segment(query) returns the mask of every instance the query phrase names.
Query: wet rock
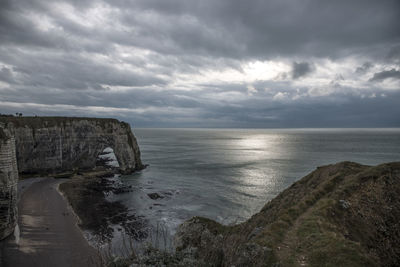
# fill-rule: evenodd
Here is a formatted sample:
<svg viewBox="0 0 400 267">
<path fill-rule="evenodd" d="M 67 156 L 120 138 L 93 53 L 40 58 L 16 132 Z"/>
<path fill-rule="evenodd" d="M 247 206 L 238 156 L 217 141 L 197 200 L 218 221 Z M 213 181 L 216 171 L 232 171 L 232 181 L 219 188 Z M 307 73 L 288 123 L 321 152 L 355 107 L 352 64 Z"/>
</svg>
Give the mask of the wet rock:
<svg viewBox="0 0 400 267">
<path fill-rule="evenodd" d="M 164 194 L 162 195 L 171 196 L 174 194 L 172 192 L 168 191 L 163 191 L 162 193 Z"/>
<path fill-rule="evenodd" d="M 132 187 L 133 186 L 125 186 L 121 185 L 111 191 L 115 194 L 121 194 L 126 193 L 133 192 Z"/>
<path fill-rule="evenodd" d="M 147 236 L 147 221 L 142 217 L 128 213 L 128 208 L 118 201 L 111 202 L 104 197 L 114 191 L 120 191 L 130 190 L 131 186 L 127 186 L 110 179 L 110 175 L 106 175 L 106 178 L 98 177 L 87 177 L 72 179 L 60 185 L 60 189 L 67 197 L 72 207 L 81 220 L 81 227 L 92 232 L 100 242 L 108 242 L 113 236 L 113 230 L 112 225 L 120 225 L 130 237 L 136 240 L 141 239 Z"/>
<path fill-rule="evenodd" d="M 154 200 L 159 199 L 161 199 L 165 197 L 160 195 L 161 194 L 155 193 L 148 193 L 147 195 L 152 199 Z"/>
</svg>

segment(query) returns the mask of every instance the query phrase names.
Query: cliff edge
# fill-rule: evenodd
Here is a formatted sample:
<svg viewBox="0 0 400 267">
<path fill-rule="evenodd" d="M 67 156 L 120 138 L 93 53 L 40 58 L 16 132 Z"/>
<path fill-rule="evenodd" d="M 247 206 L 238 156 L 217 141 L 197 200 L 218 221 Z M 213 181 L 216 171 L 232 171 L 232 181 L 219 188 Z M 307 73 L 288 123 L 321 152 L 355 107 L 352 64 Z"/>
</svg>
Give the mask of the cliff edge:
<svg viewBox="0 0 400 267">
<path fill-rule="evenodd" d="M 84 118 L 72 117 L 24 117 L 0 116 L 0 123 L 4 124 L 6 128 L 9 128 L 15 138 L 16 153 L 19 172 L 23 174 L 46 173 L 65 171 L 76 169 L 93 169 L 96 165 L 96 160 L 98 156 L 106 147 L 112 147 L 120 166 L 121 173 L 129 173 L 143 168 L 141 160 L 139 147 L 128 123 L 122 122 L 115 119 Z"/>
<path fill-rule="evenodd" d="M 17 193 L 18 173 L 14 138 L 8 129 L 6 128 L 0 122 L 0 240 L 1 240 L 12 233 L 17 222 Z"/>
<path fill-rule="evenodd" d="M 195 258 L 212 266 L 400 266 L 400 162 L 384 164 L 373 167 L 350 162 L 343 162 L 337 164 L 320 167 L 291 186 L 263 207 L 261 211 L 242 224 L 231 226 L 225 226 L 211 220 L 199 217 L 195 217 L 181 225 L 175 237 L 176 251 L 194 251 Z"/>
</svg>

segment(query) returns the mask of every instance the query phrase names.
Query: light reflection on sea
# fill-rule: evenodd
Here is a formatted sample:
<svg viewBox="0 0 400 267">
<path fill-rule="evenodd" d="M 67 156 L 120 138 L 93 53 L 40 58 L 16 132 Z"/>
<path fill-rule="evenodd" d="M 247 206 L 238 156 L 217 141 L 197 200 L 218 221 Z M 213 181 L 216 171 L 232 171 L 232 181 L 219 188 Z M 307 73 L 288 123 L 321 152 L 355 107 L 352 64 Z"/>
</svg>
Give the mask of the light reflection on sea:
<svg viewBox="0 0 400 267">
<path fill-rule="evenodd" d="M 146 169 L 132 175 L 122 177 L 122 182 L 134 186 L 134 192 L 115 196 L 115 200 L 121 200 L 134 213 L 143 215 L 153 223 L 164 222 L 172 236 L 179 224 L 193 216 L 204 216 L 226 224 L 244 221 L 262 208 L 264 204 L 290 185 L 319 166 L 344 161 L 353 161 L 365 164 L 373 165 L 385 162 L 400 160 L 400 129 L 306 129 L 284 130 L 174 129 L 134 129 L 141 150 L 143 163 L 151 165 Z M 146 194 L 156 192 L 165 198 L 154 200 L 149 198 Z"/>
</svg>

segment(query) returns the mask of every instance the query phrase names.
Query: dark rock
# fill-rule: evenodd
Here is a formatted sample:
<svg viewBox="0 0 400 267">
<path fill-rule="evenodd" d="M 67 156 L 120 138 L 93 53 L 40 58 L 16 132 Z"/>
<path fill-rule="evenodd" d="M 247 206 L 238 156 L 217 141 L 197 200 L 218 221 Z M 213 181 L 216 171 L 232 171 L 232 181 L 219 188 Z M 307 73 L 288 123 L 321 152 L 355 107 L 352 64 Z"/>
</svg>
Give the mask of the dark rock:
<svg viewBox="0 0 400 267">
<path fill-rule="evenodd" d="M 112 189 L 112 192 L 115 194 L 120 194 L 132 192 L 134 191 L 130 189 L 132 187 L 126 186 L 122 186 L 117 188 Z"/>
<path fill-rule="evenodd" d="M 60 185 L 60 190 L 65 194 L 74 210 L 81 220 L 81 227 L 92 232 L 100 241 L 108 242 L 113 237 L 113 229 L 110 225 L 120 225 L 124 228 L 126 233 L 136 240 L 147 236 L 147 222 L 143 217 L 128 213 L 128 208 L 119 202 L 110 202 L 105 199 L 106 194 L 114 191 L 119 192 L 126 192 L 123 190 L 129 190 L 130 186 L 125 186 L 107 178 L 95 177 L 87 177 L 72 179 Z M 116 186 L 121 186 L 121 188 L 116 188 Z"/>
<path fill-rule="evenodd" d="M 161 199 L 165 197 L 163 196 L 162 196 L 157 193 L 148 193 L 147 195 L 152 199 L 154 199 L 152 200 Z"/>
</svg>

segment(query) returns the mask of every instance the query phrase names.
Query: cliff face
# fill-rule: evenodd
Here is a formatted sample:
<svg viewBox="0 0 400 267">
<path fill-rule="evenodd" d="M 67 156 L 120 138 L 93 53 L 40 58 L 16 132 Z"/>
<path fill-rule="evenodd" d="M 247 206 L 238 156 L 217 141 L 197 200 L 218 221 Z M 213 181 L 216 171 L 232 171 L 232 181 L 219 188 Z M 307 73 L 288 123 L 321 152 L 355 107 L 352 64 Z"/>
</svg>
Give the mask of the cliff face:
<svg viewBox="0 0 400 267">
<path fill-rule="evenodd" d="M 131 130 L 129 124 L 113 119 L 81 118 L 57 117 L 0 117 L 0 121 L 6 125 L 11 127 L 15 138 L 18 167 L 20 173 L 44 173 L 58 171 L 77 169 L 89 169 L 95 167 L 97 156 L 107 147 L 112 147 L 119 163 L 121 172 L 128 173 L 144 168 L 140 158 L 140 151 L 136 139 Z"/>
<path fill-rule="evenodd" d="M 14 138 L 8 129 L 4 127 L 4 124 L 0 123 L 0 240 L 12 233 L 17 221 L 17 207 L 16 203 L 17 199 L 17 193 L 18 173 Z"/>
<path fill-rule="evenodd" d="M 225 226 L 208 219 L 196 217 L 181 225 L 176 235 L 177 251 L 196 251 L 195 255 L 198 260 L 208 263 L 213 266 L 400 266 L 400 162 L 384 164 L 373 167 L 350 162 L 343 162 L 338 164 L 321 167 L 292 185 L 264 206 L 262 210 L 247 221 L 236 226 Z"/>
</svg>

